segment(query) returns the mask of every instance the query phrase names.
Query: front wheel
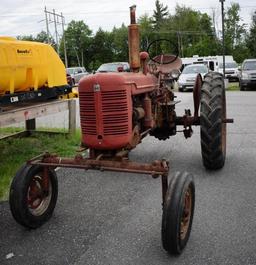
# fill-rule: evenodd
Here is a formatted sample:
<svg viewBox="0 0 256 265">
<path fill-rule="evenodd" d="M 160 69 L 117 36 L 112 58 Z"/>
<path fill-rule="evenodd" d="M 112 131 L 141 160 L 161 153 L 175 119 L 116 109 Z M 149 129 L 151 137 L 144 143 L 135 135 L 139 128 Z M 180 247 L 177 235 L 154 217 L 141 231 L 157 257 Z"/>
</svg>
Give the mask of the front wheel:
<svg viewBox="0 0 256 265">
<path fill-rule="evenodd" d="M 189 238 L 192 225 L 194 211 L 195 199 L 195 187 L 192 175 L 186 172 L 181 173 L 177 172 L 175 176 L 171 180 L 169 184 L 165 200 L 163 209 L 162 224 L 162 240 L 163 248 L 171 254 L 175 255 L 180 254 L 185 247 Z"/>
<path fill-rule="evenodd" d="M 219 169 L 223 167 L 225 163 L 226 151 L 226 125 L 225 121 L 226 117 L 226 101 L 224 83 L 223 76 L 219 73 L 212 72 L 206 75 L 201 90 L 201 99 L 200 122 L 201 128 L 200 132 L 201 142 L 201 150 L 203 163 L 206 168 L 211 170 L 215 170 Z"/>
<path fill-rule="evenodd" d="M 46 167 L 39 166 L 35 165 L 30 165 L 26 164 L 17 172 L 12 182 L 10 190 L 9 202 L 11 211 L 14 218 L 18 223 L 26 227 L 31 228 L 36 228 L 40 226 L 46 222 L 51 216 L 54 210 L 56 204 L 58 193 L 58 184 L 56 175 L 55 171 Z"/>
</svg>

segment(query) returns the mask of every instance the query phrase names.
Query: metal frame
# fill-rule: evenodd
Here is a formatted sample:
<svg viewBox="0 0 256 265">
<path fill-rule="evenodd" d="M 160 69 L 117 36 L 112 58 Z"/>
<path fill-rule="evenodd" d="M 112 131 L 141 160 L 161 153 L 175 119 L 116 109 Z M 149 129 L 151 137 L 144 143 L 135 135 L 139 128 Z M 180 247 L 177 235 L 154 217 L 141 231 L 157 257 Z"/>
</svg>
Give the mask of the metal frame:
<svg viewBox="0 0 256 265">
<path fill-rule="evenodd" d="M 29 91 L 11 94 L 6 94 L 0 97 L 0 107 L 2 107 L 8 105 L 14 105 L 21 102 L 27 102 L 50 99 L 51 98 L 56 98 L 59 96 L 71 93 L 72 91 L 72 87 L 68 85 L 62 85 L 64 86 L 49 88 L 43 88 L 36 91 Z"/>
<path fill-rule="evenodd" d="M 143 174 L 148 174 L 155 178 L 161 177 L 162 183 L 162 199 L 164 204 L 165 199 L 168 186 L 169 163 L 165 160 L 157 160 L 151 163 L 140 163 L 131 161 L 126 157 L 113 157 L 113 159 L 101 159 L 100 156 L 96 159 L 90 158 L 83 158 L 82 154 L 77 155 L 73 158 L 60 157 L 56 155 L 48 153 L 45 153 L 33 158 L 27 162 L 30 165 L 39 165 L 45 168 L 53 168 L 60 167 L 71 168 L 75 168 L 89 170 L 112 171 L 117 172 L 121 172 Z"/>
<path fill-rule="evenodd" d="M 2 137 L 0 139 L 4 139 L 9 136 L 12 137 L 17 136 L 21 134 L 26 136 L 29 135 L 36 130 L 36 118 L 54 114 L 65 111 L 68 111 L 69 127 L 69 133 L 73 134 L 76 129 L 76 101 L 73 99 L 69 99 L 65 100 L 54 100 L 46 102 L 36 103 L 30 104 L 32 103 L 25 103 L 17 105 L 7 106 L 2 109 L 2 113 L 0 110 L 0 128 L 5 127 L 16 123 L 25 122 L 26 127 L 25 131 L 20 132 L 20 133 Z"/>
</svg>

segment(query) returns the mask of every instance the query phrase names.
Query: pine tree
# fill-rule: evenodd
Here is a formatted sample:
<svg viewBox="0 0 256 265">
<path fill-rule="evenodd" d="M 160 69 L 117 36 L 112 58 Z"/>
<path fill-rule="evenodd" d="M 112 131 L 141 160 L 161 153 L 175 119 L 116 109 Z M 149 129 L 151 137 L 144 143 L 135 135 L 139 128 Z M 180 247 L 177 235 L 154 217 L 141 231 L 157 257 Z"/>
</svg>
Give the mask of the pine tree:
<svg viewBox="0 0 256 265">
<path fill-rule="evenodd" d="M 156 0 L 155 3 L 155 9 L 153 15 L 153 24 L 155 29 L 160 29 L 161 25 L 165 19 L 166 19 L 169 14 L 168 10 L 168 6 L 164 6 L 163 4 L 158 1 L 160 0 Z"/>
<path fill-rule="evenodd" d="M 249 35 L 247 41 L 247 47 L 249 48 L 250 52 L 250 57 L 255 58 L 256 58 L 256 11 L 252 19 L 252 24 L 250 28 Z"/>
</svg>

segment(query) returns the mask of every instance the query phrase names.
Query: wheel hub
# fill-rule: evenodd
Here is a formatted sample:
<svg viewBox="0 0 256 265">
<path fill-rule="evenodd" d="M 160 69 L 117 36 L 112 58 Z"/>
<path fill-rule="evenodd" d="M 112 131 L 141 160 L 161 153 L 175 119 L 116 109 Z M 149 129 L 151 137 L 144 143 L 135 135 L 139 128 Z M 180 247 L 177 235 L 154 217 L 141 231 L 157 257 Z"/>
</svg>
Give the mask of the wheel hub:
<svg viewBox="0 0 256 265">
<path fill-rule="evenodd" d="M 184 240 L 187 234 L 189 227 L 191 217 L 192 205 L 192 191 L 190 186 L 185 193 L 184 204 L 183 211 L 180 228 L 180 234 L 181 240 Z"/>
<path fill-rule="evenodd" d="M 48 185 L 47 190 L 46 192 L 45 189 L 43 185 L 43 177 L 39 175 L 37 175 L 33 177 L 28 189 L 27 196 L 27 203 L 30 213 L 36 216 L 42 215 L 45 212 L 49 205 L 51 200 L 52 192 L 52 188 L 50 180 Z M 46 177 L 49 178 L 48 174 Z"/>
</svg>

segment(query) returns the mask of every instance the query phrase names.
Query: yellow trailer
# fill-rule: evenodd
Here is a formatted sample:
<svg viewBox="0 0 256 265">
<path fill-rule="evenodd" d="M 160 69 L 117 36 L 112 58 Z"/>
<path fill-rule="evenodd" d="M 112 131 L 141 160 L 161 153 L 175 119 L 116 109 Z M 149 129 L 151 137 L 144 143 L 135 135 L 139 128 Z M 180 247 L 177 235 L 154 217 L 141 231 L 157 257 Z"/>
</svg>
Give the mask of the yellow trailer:
<svg viewBox="0 0 256 265">
<path fill-rule="evenodd" d="M 42 43 L 29 41 L 22 41 L 9 37 L 0 37 L 0 104 L 12 103 L 34 99 L 44 98 L 53 98 L 71 92 L 71 88 L 67 83 L 65 66 L 55 51 L 50 45 Z"/>
</svg>

